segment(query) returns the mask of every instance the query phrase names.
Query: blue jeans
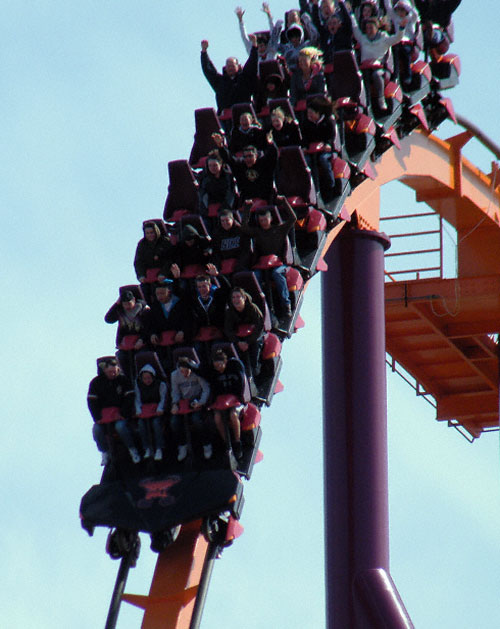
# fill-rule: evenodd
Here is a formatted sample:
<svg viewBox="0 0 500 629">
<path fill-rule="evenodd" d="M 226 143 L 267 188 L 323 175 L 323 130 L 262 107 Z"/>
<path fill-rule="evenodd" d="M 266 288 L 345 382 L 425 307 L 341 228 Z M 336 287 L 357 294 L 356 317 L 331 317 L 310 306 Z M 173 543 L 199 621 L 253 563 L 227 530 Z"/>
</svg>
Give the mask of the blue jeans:
<svg viewBox="0 0 500 629">
<path fill-rule="evenodd" d="M 189 421 L 197 433 L 198 432 L 200 434 L 202 442 L 204 445 L 209 443 L 208 433 L 201 411 L 193 411 L 195 412 L 185 415 L 179 415 L 181 414 L 172 415 L 170 420 L 172 431 L 178 445 L 186 445 L 187 439 L 186 429 L 189 429 Z"/>
<path fill-rule="evenodd" d="M 331 163 L 332 156 L 332 152 L 322 152 L 324 153 L 306 154 L 306 162 L 311 170 L 312 176 L 316 189 L 320 191 L 324 201 L 327 201 L 331 199 L 335 185 L 335 180 Z"/>
<path fill-rule="evenodd" d="M 286 274 L 288 268 L 285 264 L 270 270 L 271 278 L 276 287 L 281 306 L 286 308 L 290 303 L 290 299 L 288 287 L 287 285 Z M 260 270 L 255 270 L 254 272 L 259 283 L 262 283 L 263 272 Z"/>
<path fill-rule="evenodd" d="M 132 432 L 127 420 L 123 419 L 114 422 L 114 427 L 119 437 L 128 449 L 134 448 L 135 446 Z M 105 425 L 94 423 L 93 428 L 93 437 L 100 452 L 109 452 L 109 443 L 107 438 L 108 430 Z"/>
<path fill-rule="evenodd" d="M 153 450 L 152 436 L 154 436 L 155 447 L 163 449 L 165 446 L 164 436 L 163 432 L 164 420 L 163 416 L 146 419 L 143 418 L 138 420 L 138 428 L 141 441 L 144 450 L 148 449 Z M 150 427 L 152 424 L 152 432 Z"/>
</svg>

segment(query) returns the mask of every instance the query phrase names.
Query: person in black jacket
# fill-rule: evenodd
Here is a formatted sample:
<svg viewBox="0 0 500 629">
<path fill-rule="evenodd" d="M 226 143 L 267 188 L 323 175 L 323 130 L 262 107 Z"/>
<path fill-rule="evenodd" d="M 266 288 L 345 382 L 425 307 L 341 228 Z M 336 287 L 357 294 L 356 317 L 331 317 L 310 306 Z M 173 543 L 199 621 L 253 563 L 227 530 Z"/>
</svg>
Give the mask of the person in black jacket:
<svg viewBox="0 0 500 629">
<path fill-rule="evenodd" d="M 219 274 L 214 264 L 208 264 L 208 273 L 197 276 L 195 282 L 195 292 L 190 302 L 189 311 L 191 313 L 193 329 L 192 332 L 195 337 L 201 327 L 215 327 L 223 331 L 225 310 L 228 294 L 230 290 L 230 283 L 222 276 L 220 276 L 220 287 L 212 282 L 212 278 Z"/>
<path fill-rule="evenodd" d="M 134 390 L 130 380 L 122 373 L 115 357 L 106 357 L 98 362 L 98 376 L 92 379 L 89 385 L 87 400 L 89 410 L 94 421 L 93 436 L 97 446 L 102 455 L 102 465 L 106 465 L 110 460 L 110 450 L 107 435 L 106 424 L 100 422 L 111 420 L 107 415 L 114 414 L 113 424 L 120 438 L 129 450 L 130 455 L 134 463 L 138 463 L 140 458 L 134 443 L 133 435 L 128 423 L 134 412 Z"/>
<path fill-rule="evenodd" d="M 299 101 L 305 100 L 308 96 L 316 94 L 324 94 L 326 86 L 325 79 L 322 67 L 322 54 L 320 50 L 314 47 L 310 46 L 302 49 L 299 53 L 297 67 L 292 74 L 290 90 L 291 96 L 290 98 L 291 104 L 295 107 Z"/>
<path fill-rule="evenodd" d="M 180 242 L 175 246 L 174 255 L 175 262 L 171 267 L 171 273 L 174 278 L 178 277 L 189 266 L 199 266 L 204 267 L 211 259 L 212 252 L 210 240 L 205 236 L 200 234 L 196 228 L 192 224 L 187 224 L 182 227 L 181 238 Z"/>
<path fill-rule="evenodd" d="M 156 279 L 162 281 L 168 275 L 172 259 L 173 246 L 169 238 L 161 233 L 159 226 L 153 221 L 144 223 L 143 228 L 144 237 L 138 243 L 136 250 L 134 261 L 134 266 L 137 278 L 140 283 L 144 295 L 147 302 L 151 304 L 152 292 L 152 282 Z M 147 277 L 153 270 L 157 270 L 156 277 Z"/>
<path fill-rule="evenodd" d="M 135 378 L 135 368 L 134 357 L 136 353 L 143 349 L 147 342 L 147 325 L 146 321 L 148 314 L 149 307 L 145 301 L 141 299 L 136 299 L 134 295 L 129 289 L 121 293 L 117 301 L 113 304 L 104 317 L 106 323 L 112 324 L 118 322 L 118 327 L 116 337 L 117 357 L 124 373 L 132 382 Z"/>
<path fill-rule="evenodd" d="M 206 39 L 201 42 L 201 64 L 204 75 L 214 91 L 216 96 L 218 114 L 238 103 L 250 102 L 257 86 L 257 76 L 258 62 L 257 41 L 255 35 L 248 35 L 252 43 L 252 49 L 246 63 L 242 69 L 236 57 L 229 57 L 226 61 L 222 74 L 218 72 L 209 57 L 207 51 L 209 43 Z"/>
<path fill-rule="evenodd" d="M 204 218 L 205 222 L 207 221 L 209 206 L 213 204 L 219 204 L 224 208 L 232 208 L 235 200 L 235 184 L 234 179 L 228 165 L 224 164 L 224 161 L 217 150 L 209 152 L 207 157 L 205 166 L 201 172 L 197 177 L 199 184 L 200 206 L 200 213 Z"/>
<path fill-rule="evenodd" d="M 175 281 L 167 279 L 155 287 L 155 300 L 150 310 L 147 325 L 149 341 L 155 349 L 166 372 L 170 372 L 172 367 L 171 354 L 168 349 L 170 345 L 178 345 L 186 341 L 191 335 L 190 319 L 185 298 L 180 295 L 180 291 L 177 287 Z M 170 333 L 169 345 L 163 337 L 168 336 L 163 333 Z"/>
<path fill-rule="evenodd" d="M 213 246 L 213 261 L 218 271 L 226 275 L 230 275 L 234 272 L 244 270 L 248 270 L 250 266 L 250 238 L 241 231 L 241 226 L 235 219 L 233 211 L 229 209 L 224 209 L 219 214 L 219 226 L 215 229 L 212 242 Z M 230 271 L 225 270 L 225 261 L 234 260 L 233 269 Z"/>
<path fill-rule="evenodd" d="M 242 397 L 245 385 L 246 378 L 243 364 L 237 358 L 228 358 L 228 355 L 222 349 L 218 349 L 213 353 L 211 368 L 208 374 L 208 381 L 210 385 L 211 397 L 212 402 L 216 401 L 218 396 L 227 395 L 235 395 L 242 403 Z M 237 459 L 240 459 L 242 455 L 241 432 L 240 420 L 239 419 L 243 404 L 232 407 L 228 410 L 228 420 L 234 443 L 233 448 L 233 452 Z M 225 428 L 223 423 L 222 412 L 214 409 L 213 413 L 215 425 L 223 441 L 226 440 Z"/>
<path fill-rule="evenodd" d="M 248 376 L 257 376 L 260 370 L 258 360 L 264 339 L 264 317 L 259 308 L 254 304 L 250 295 L 242 288 L 236 287 L 231 290 L 225 314 L 224 333 L 229 342 L 233 343 L 244 365 Z"/>
<path fill-rule="evenodd" d="M 326 23 L 326 27 L 320 31 L 322 44 L 321 47 L 324 53 L 323 59 L 325 64 L 333 62 L 333 57 L 335 53 L 340 51 L 351 50 L 353 45 L 352 32 L 352 26 L 349 14 L 343 2 L 340 2 L 338 10 L 329 17 Z"/>
<path fill-rule="evenodd" d="M 296 215 L 286 198 L 282 196 L 277 196 L 277 203 L 281 214 L 282 222 L 278 224 L 272 222 L 272 214 L 268 207 L 257 211 L 257 224 L 253 226 L 249 224 L 251 204 L 247 202 L 244 208 L 242 222 L 242 231 L 253 239 L 255 259 L 272 255 L 278 256 L 282 263 L 271 270 L 271 277 L 276 286 L 282 312 L 286 318 L 292 315 L 290 297 L 286 277 L 287 267 L 283 262 L 287 244 L 288 235 L 293 228 L 297 219 Z M 258 280 L 262 279 L 262 271 L 255 271 Z"/>
<path fill-rule="evenodd" d="M 300 146 L 302 138 L 298 123 L 294 119 L 287 117 L 282 107 L 277 107 L 271 111 L 270 119 L 272 136 L 275 143 L 279 148 L 289 146 Z"/>
<path fill-rule="evenodd" d="M 333 110 L 331 101 L 326 97 L 318 96 L 307 103 L 307 117 L 301 125 L 302 139 L 306 160 L 311 170 L 316 189 L 320 191 L 322 199 L 326 203 L 332 200 L 334 193 L 335 181 L 331 162 L 336 132 L 335 121 L 332 114 Z M 313 150 L 312 146 L 317 146 L 313 153 L 309 152 Z"/>
<path fill-rule="evenodd" d="M 278 155 L 278 150 L 269 133 L 267 137 L 268 145 L 264 152 L 260 152 L 253 146 L 244 147 L 242 158 L 233 157 L 224 146 L 222 136 L 216 132 L 212 136 L 219 149 L 220 153 L 224 160 L 228 162 L 236 179 L 240 194 L 240 201 L 251 199 L 263 199 L 267 202 L 271 201 L 274 195 L 275 173 Z"/>
<path fill-rule="evenodd" d="M 444 54 L 453 40 L 452 15 L 460 4 L 461 0 L 415 0 L 415 5 L 420 15 L 424 37 L 424 44 L 426 50 L 436 49 L 439 54 Z"/>
<path fill-rule="evenodd" d="M 233 154 L 243 151 L 245 147 L 250 145 L 254 146 L 259 150 L 265 150 L 267 143 L 266 134 L 261 125 L 255 120 L 250 112 L 245 112 L 240 115 L 239 126 L 232 129 L 229 144 L 229 151 Z"/>
</svg>

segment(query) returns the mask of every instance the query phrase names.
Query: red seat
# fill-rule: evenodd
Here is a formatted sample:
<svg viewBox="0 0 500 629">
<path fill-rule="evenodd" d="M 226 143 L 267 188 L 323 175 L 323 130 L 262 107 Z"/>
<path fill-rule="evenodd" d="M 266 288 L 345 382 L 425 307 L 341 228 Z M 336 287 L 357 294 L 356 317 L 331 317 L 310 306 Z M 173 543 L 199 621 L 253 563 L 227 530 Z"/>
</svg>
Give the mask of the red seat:
<svg viewBox="0 0 500 629">
<path fill-rule="evenodd" d="M 203 342 L 208 342 L 222 338 L 223 336 L 222 332 L 215 326 L 204 326 L 200 327 L 195 337 L 194 336 L 194 341 Z"/>
<path fill-rule="evenodd" d="M 278 192 L 287 198 L 298 197 L 306 204 L 314 205 L 316 202 L 316 192 L 312 180 L 311 173 L 304 156 L 302 149 L 299 147 L 283 147 L 280 151 L 278 163 L 277 186 Z"/>
<path fill-rule="evenodd" d="M 176 160 L 168 163 L 169 181 L 168 192 L 165 204 L 163 216 L 165 220 L 172 220 L 176 212 L 187 212 L 193 214 L 199 213 L 199 201 L 198 184 L 194 174 L 187 160 Z"/>
<path fill-rule="evenodd" d="M 244 410 L 242 414 L 241 425 L 241 429 L 244 431 L 252 430 L 260 425 L 261 417 L 260 411 L 258 409 L 253 403 L 249 403 Z"/>
<path fill-rule="evenodd" d="M 264 270 L 269 269 L 275 268 L 283 265 L 282 260 L 275 254 L 265 256 L 261 256 L 253 266 L 254 269 Z"/>
<path fill-rule="evenodd" d="M 154 283 L 157 281 L 160 268 L 150 268 L 146 270 L 145 283 Z"/>
<path fill-rule="evenodd" d="M 134 350 L 134 347 L 138 340 L 139 340 L 140 336 L 136 334 L 132 334 L 134 335 L 125 335 L 122 339 L 118 349 L 126 351 L 129 351 Z"/>
<path fill-rule="evenodd" d="M 231 111 L 232 117 L 233 128 L 237 128 L 240 124 L 239 122 L 240 116 L 244 113 L 250 113 L 255 120 L 257 120 L 257 116 L 252 103 L 238 103 L 233 106 Z"/>
<path fill-rule="evenodd" d="M 218 410 L 222 411 L 227 410 L 231 408 L 237 407 L 241 405 L 241 401 L 236 395 L 230 394 L 224 394 L 222 395 L 218 395 L 214 402 L 211 404 L 210 408 L 214 410 Z"/>
<path fill-rule="evenodd" d="M 159 345 L 165 347 L 170 346 L 175 344 L 175 337 L 178 331 L 174 330 L 166 330 L 161 333 L 160 341 Z"/>
<path fill-rule="evenodd" d="M 178 414 L 183 415 L 189 414 L 193 412 L 195 410 L 191 408 L 190 401 L 185 399 L 181 399 L 178 403 Z"/>
<path fill-rule="evenodd" d="M 121 415 L 119 407 L 116 407 L 104 407 L 101 411 L 101 419 L 97 422 L 100 424 L 106 424 L 113 423 L 123 418 Z"/>
<path fill-rule="evenodd" d="M 140 415 L 139 416 L 140 418 L 149 419 L 155 417 L 156 415 L 158 405 L 155 403 L 144 403 L 146 404 L 142 404 L 142 411 Z"/>
<path fill-rule="evenodd" d="M 223 259 L 221 262 L 220 268 L 220 272 L 225 275 L 232 274 L 234 271 L 236 267 L 238 261 L 237 258 L 226 258 L 228 259 Z"/>
<path fill-rule="evenodd" d="M 233 286 L 242 288 L 251 295 L 253 302 L 257 305 L 264 317 L 264 330 L 269 331 L 271 328 L 271 318 L 269 308 L 265 298 L 265 296 L 253 272 L 245 271 L 244 271 L 233 274 Z"/>
<path fill-rule="evenodd" d="M 189 160 L 190 165 L 194 168 L 198 168 L 204 166 L 204 159 L 209 152 L 217 147 L 212 138 L 212 133 L 223 133 L 216 113 L 213 108 L 200 108 L 195 111 L 195 132 L 194 141 Z"/>
</svg>

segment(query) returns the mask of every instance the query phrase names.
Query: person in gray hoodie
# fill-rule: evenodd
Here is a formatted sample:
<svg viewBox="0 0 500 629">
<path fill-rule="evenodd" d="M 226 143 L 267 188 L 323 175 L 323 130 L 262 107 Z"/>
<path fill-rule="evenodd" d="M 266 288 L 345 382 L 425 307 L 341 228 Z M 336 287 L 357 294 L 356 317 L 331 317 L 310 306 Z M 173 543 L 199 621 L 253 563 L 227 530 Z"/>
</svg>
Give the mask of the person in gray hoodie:
<svg viewBox="0 0 500 629">
<path fill-rule="evenodd" d="M 202 414 L 203 406 L 207 403 L 210 393 L 209 383 L 196 372 L 198 365 L 188 357 L 180 356 L 177 362 L 177 369 L 171 373 L 171 395 L 172 399 L 171 414 L 171 427 L 178 444 L 178 461 L 184 460 L 187 455 L 187 427 L 182 420 L 183 415 L 181 402 L 188 403 L 190 410 L 191 423 L 200 434 L 203 447 L 204 458 L 209 459 L 212 455 L 212 446 L 210 442 L 207 427 Z"/>
</svg>

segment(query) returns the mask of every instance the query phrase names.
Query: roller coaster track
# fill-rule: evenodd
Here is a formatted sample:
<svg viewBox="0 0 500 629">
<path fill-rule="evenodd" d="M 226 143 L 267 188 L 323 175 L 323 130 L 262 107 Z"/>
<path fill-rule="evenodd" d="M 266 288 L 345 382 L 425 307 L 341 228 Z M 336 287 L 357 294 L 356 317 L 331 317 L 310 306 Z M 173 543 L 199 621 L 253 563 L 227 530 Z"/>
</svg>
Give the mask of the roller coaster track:
<svg viewBox="0 0 500 629">
<path fill-rule="evenodd" d="M 417 131 L 402 140 L 400 149 L 395 147 L 385 152 L 373 166 L 374 174 L 355 188 L 347 199 L 341 215 L 343 219 L 329 233 L 323 249 L 323 256 L 348 223 L 355 219 L 358 227 L 365 230 L 378 230 L 380 225 L 380 189 L 386 183 L 397 180 L 414 190 L 418 201 L 424 202 L 457 230 L 457 276 L 449 279 L 436 278 L 385 282 L 386 351 L 437 401 L 437 419 L 462 427 L 473 439 L 485 431 L 498 427 L 498 345 L 491 337 L 500 331 L 500 180 L 496 163 L 489 174 L 483 173 L 462 155 L 462 147 L 475 136 L 499 158 L 500 151 L 493 142 L 480 134 L 479 130 L 462 118 L 457 119 L 466 130 L 444 141 L 427 132 Z M 143 629 L 166 627 L 178 629 L 198 628 L 213 560 L 220 548 L 216 541 L 208 542 L 200 531 L 200 521 L 183 526 L 177 541 L 160 554 L 149 596 L 123 595 L 123 600 L 144 609 Z"/>
</svg>

